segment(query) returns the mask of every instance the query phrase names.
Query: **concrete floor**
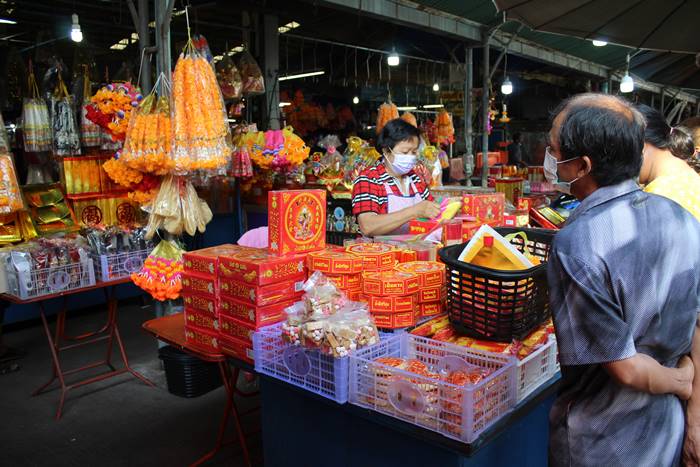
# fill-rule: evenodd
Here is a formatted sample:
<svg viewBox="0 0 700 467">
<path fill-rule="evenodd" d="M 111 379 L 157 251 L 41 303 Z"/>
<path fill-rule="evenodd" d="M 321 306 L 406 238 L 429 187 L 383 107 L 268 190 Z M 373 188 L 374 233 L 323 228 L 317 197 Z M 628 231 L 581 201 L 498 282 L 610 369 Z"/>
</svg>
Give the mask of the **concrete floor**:
<svg viewBox="0 0 700 467">
<path fill-rule="evenodd" d="M 0 465 L 17 466 L 187 466 L 212 448 L 225 404 L 225 393 L 223 387 L 197 398 L 188 399 L 175 396 L 168 392 L 164 373 L 157 355 L 157 341 L 140 329 L 142 323 L 154 316 L 151 307 L 125 306 L 120 309 L 119 325 L 131 366 L 153 381 L 158 387 L 149 387 L 128 374 L 68 392 L 61 421 L 54 420 L 59 394 L 56 389 L 32 398 L 31 393 L 49 378 L 51 369 L 49 348 L 43 329 L 38 323 L 34 326 L 5 333 L 4 340 L 7 345 L 25 350 L 28 356 L 18 361 L 21 370 L 0 376 Z M 100 359 L 106 349 L 103 342 L 62 353 L 64 368 L 74 368 Z M 254 465 L 262 465 L 262 453 L 259 412 L 243 417 L 244 431 L 258 433 L 248 436 L 250 449 Z M 105 313 L 96 312 L 68 318 L 67 333 L 76 334 L 101 326 Z M 239 444 L 234 444 L 224 448 L 208 465 L 243 466 L 244 462 Z M 258 398 L 237 400 L 242 410 L 258 404 Z M 118 369 L 121 362 L 115 349 L 113 361 Z M 232 438 L 235 430 L 230 424 L 227 434 Z M 95 374 L 105 370 L 96 368 Z"/>
</svg>

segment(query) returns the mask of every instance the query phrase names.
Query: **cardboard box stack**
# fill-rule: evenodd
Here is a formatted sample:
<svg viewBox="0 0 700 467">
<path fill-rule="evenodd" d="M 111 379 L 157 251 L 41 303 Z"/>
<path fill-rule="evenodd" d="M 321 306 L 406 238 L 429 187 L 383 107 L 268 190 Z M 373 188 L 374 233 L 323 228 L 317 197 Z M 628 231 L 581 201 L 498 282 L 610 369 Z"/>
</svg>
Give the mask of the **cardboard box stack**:
<svg viewBox="0 0 700 467">
<path fill-rule="evenodd" d="M 392 270 L 388 271 L 363 272 L 363 300 L 368 302 L 371 313 L 378 327 L 392 329 L 414 326 L 417 322 L 420 286 L 420 277 L 414 273 Z"/>
<path fill-rule="evenodd" d="M 334 282 L 336 286 L 346 294 L 350 300 L 357 301 L 361 298 L 362 286 L 361 279 L 362 281 L 363 262 L 362 258 L 356 255 L 350 253 L 327 250 L 316 252 L 312 252 L 307 256 L 309 270 L 310 274 L 317 271 L 321 272 L 332 281 Z"/>
<path fill-rule="evenodd" d="M 447 298 L 446 285 L 446 269 L 443 263 L 428 261 L 416 261 L 414 262 L 404 263 L 397 265 L 396 270 L 401 272 L 412 273 L 418 275 L 420 286 L 416 306 L 418 319 L 436 315 L 443 313 L 444 309 L 444 304 Z"/>
</svg>

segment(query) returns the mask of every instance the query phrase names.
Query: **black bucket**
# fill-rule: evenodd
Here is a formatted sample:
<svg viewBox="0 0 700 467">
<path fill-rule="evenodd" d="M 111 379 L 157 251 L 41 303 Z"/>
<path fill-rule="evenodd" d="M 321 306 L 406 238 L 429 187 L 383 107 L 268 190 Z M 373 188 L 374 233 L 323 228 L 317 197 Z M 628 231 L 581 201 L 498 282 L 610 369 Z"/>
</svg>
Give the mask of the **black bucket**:
<svg viewBox="0 0 700 467">
<path fill-rule="evenodd" d="M 168 389 L 170 393 L 181 397 L 190 398 L 201 396 L 223 385 L 218 363 L 204 361 L 179 350 L 171 346 L 166 346 L 159 349 L 159 357 L 164 364 Z"/>
</svg>

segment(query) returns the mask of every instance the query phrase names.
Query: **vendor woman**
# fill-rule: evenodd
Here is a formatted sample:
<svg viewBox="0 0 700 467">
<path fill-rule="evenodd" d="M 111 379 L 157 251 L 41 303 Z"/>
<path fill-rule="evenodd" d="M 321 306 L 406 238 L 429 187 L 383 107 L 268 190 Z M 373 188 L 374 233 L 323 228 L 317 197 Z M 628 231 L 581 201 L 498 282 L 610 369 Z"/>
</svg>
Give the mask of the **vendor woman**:
<svg viewBox="0 0 700 467">
<path fill-rule="evenodd" d="M 419 129 L 400 119 L 393 119 L 385 125 L 378 138 L 377 146 L 381 156 L 375 165 L 362 171 L 354 182 L 352 202 L 353 213 L 356 217 L 362 233 L 370 237 L 384 235 L 407 234 L 409 221 L 419 218 L 433 218 L 440 214 L 439 206 L 433 202 L 433 198 L 426 184 L 413 170 L 416 164 L 420 140 Z"/>
</svg>

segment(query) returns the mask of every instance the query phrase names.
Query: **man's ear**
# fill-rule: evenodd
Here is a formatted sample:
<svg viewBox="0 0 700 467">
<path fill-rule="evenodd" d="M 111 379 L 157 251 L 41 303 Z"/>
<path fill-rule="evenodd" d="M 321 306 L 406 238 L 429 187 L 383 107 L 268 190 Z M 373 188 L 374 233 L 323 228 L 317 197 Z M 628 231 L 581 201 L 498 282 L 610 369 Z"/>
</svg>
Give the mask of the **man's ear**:
<svg viewBox="0 0 700 467">
<path fill-rule="evenodd" d="M 579 169 L 577 173 L 577 177 L 582 177 L 587 175 L 591 173 L 592 169 L 592 162 L 590 157 L 586 155 L 587 156 L 582 156 L 580 160 L 582 161 L 580 165 Z"/>
</svg>

